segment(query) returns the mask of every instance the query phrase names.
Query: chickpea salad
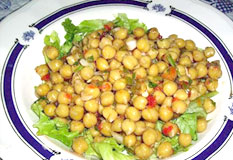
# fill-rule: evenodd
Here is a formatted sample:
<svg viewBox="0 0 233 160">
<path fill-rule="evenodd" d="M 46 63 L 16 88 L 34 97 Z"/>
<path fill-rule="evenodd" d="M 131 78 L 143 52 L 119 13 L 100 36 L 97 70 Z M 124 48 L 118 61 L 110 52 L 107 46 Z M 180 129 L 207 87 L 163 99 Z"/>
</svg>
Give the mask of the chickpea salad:
<svg viewBox="0 0 233 160">
<path fill-rule="evenodd" d="M 44 39 L 45 45 L 42 52 L 46 63 L 37 66 L 35 70 L 42 80 L 41 84 L 35 87 L 35 92 L 38 99 L 32 104 L 31 108 L 39 119 L 33 126 L 38 129 L 37 135 L 45 135 L 55 139 L 67 146 L 75 153 L 87 159 L 120 160 L 146 159 L 153 160 L 167 158 L 179 152 L 187 151 L 194 141 L 198 141 L 198 133 L 204 132 L 208 125 L 207 115 L 215 110 L 216 104 L 211 98 L 217 94 L 218 80 L 222 74 L 219 61 L 210 62 L 209 58 L 214 56 L 215 52 L 214 48 L 208 46 L 203 49 L 198 48 L 193 40 L 185 40 L 174 34 L 164 38 L 156 27 L 149 28 L 137 19 L 129 19 L 125 13 L 119 13 L 113 21 L 99 19 L 82 21 L 79 25 L 75 26 L 68 17 L 62 24 L 66 32 L 65 41 L 62 45 L 57 32 L 53 31 L 50 35 L 46 35 Z"/>
</svg>

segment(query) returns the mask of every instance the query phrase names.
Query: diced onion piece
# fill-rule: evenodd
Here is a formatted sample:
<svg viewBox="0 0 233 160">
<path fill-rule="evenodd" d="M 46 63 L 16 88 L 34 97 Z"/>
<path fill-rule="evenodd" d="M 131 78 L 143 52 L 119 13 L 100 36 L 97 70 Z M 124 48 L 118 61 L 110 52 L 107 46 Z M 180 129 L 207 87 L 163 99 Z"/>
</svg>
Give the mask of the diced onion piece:
<svg viewBox="0 0 233 160">
<path fill-rule="evenodd" d="M 134 39 L 131 40 L 126 42 L 128 49 L 129 50 L 134 50 L 136 47 L 136 40 Z"/>
<path fill-rule="evenodd" d="M 117 142 L 121 144 L 123 144 L 123 136 L 122 135 L 115 132 L 111 131 L 111 133 L 114 139 L 116 139 Z"/>
<path fill-rule="evenodd" d="M 82 66 L 89 66 L 89 64 L 85 59 L 81 59 L 80 62 Z"/>
<path fill-rule="evenodd" d="M 144 97 L 148 97 L 149 95 L 150 94 L 146 91 L 142 93 L 143 98 Z"/>
</svg>

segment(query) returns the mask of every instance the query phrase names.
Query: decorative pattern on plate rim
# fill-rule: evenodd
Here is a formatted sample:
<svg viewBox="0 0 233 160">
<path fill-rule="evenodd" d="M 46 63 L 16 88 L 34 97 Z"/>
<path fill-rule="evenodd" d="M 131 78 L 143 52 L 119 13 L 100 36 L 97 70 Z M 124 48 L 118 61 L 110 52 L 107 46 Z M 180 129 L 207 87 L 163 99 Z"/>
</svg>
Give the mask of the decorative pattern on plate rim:
<svg viewBox="0 0 233 160">
<path fill-rule="evenodd" d="M 29 41 L 34 39 L 35 33 L 34 31 L 30 30 L 31 31 L 27 31 L 23 33 L 22 39 L 27 42 L 29 42 Z"/>
<path fill-rule="evenodd" d="M 229 110 L 230 110 L 230 114 L 233 115 L 233 104 L 232 102 L 232 106 L 228 106 Z"/>
<path fill-rule="evenodd" d="M 166 9 L 163 5 L 159 4 L 155 4 L 152 6 L 152 10 L 154 10 L 156 12 L 162 12 L 166 11 Z"/>
</svg>

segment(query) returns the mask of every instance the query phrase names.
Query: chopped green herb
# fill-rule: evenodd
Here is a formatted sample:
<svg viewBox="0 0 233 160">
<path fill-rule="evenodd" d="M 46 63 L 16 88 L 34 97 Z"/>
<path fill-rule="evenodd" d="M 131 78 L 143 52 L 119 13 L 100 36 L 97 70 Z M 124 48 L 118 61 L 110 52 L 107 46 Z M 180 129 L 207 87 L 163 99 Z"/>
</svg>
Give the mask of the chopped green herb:
<svg viewBox="0 0 233 160">
<path fill-rule="evenodd" d="M 87 58 L 87 61 L 90 62 L 94 62 L 94 58 L 95 57 L 91 56 Z"/>
<path fill-rule="evenodd" d="M 77 72 L 83 69 L 85 67 L 81 65 L 80 65 L 73 71 L 76 72 Z"/>
<path fill-rule="evenodd" d="M 171 56 L 172 55 L 168 55 L 167 58 L 168 62 L 172 65 L 170 66 L 176 67 L 176 63 L 175 62 Z"/>
<path fill-rule="evenodd" d="M 126 77 L 125 76 L 127 85 L 132 85 L 133 83 L 133 79 L 130 77 Z"/>
<path fill-rule="evenodd" d="M 123 70 L 124 73 L 130 73 L 129 70 L 124 67 Z"/>
<path fill-rule="evenodd" d="M 193 81 L 191 80 L 193 79 L 189 79 L 188 81 L 189 85 L 191 85 Z"/>
<path fill-rule="evenodd" d="M 147 85 L 151 88 L 154 88 L 158 86 L 158 84 L 154 83 L 150 81 L 149 80 L 149 85 Z"/>
<path fill-rule="evenodd" d="M 133 81 L 136 79 L 136 73 L 133 73 L 132 77 Z"/>
<path fill-rule="evenodd" d="M 157 59 L 155 58 L 153 59 L 152 60 L 153 65 L 154 64 L 157 63 Z"/>
<path fill-rule="evenodd" d="M 72 65 L 78 65 L 79 63 L 79 61 L 77 61 Z"/>
</svg>

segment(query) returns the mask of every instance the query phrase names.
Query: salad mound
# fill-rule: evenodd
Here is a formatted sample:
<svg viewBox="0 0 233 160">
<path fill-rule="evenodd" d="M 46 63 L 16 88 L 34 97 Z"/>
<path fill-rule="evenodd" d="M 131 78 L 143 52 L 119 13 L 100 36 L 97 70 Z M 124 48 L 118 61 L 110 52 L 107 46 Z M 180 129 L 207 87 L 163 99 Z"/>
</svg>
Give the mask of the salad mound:
<svg viewBox="0 0 233 160">
<path fill-rule="evenodd" d="M 198 141 L 198 134 L 205 131 L 208 124 L 207 115 L 215 110 L 216 104 L 211 98 L 217 94 L 218 80 L 222 74 L 219 61 L 211 62 L 207 59 L 214 56 L 215 51 L 211 46 L 204 49 L 198 48 L 193 40 L 185 40 L 173 34 L 164 39 L 156 27 L 148 29 L 146 25 L 137 19 L 129 19 L 125 13 L 119 13 L 113 21 L 99 19 L 82 21 L 79 25 L 75 26 L 68 17 L 62 24 L 66 32 L 65 41 L 62 45 L 56 30 L 49 35 L 45 35 L 43 53 L 45 64 L 38 65 L 35 69 L 43 82 L 34 88 L 38 99 L 30 106 L 39 119 L 33 126 L 38 129 L 37 135 L 46 135 L 59 141 L 70 148 L 76 153 L 88 159 L 121 160 L 147 159 L 151 160 L 167 158 L 179 152 L 187 151 L 194 141 Z"/>
</svg>

